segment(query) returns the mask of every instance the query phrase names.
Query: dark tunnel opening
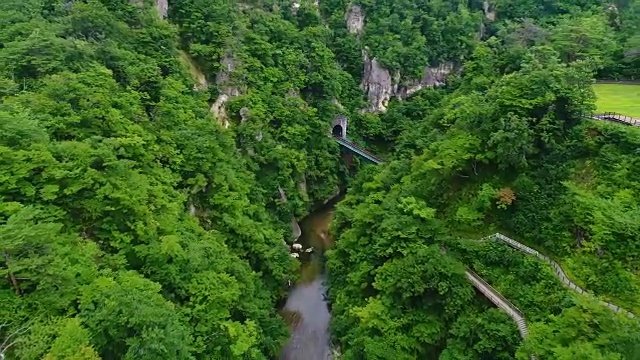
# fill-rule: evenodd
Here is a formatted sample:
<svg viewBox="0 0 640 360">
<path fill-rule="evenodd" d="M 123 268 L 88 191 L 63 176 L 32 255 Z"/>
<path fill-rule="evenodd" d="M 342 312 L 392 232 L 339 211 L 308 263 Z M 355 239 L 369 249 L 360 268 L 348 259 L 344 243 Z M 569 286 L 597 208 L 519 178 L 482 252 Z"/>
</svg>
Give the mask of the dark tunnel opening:
<svg viewBox="0 0 640 360">
<path fill-rule="evenodd" d="M 339 137 L 343 137 L 343 129 L 341 125 L 335 125 L 332 130 L 332 135 L 335 136 Z"/>
</svg>

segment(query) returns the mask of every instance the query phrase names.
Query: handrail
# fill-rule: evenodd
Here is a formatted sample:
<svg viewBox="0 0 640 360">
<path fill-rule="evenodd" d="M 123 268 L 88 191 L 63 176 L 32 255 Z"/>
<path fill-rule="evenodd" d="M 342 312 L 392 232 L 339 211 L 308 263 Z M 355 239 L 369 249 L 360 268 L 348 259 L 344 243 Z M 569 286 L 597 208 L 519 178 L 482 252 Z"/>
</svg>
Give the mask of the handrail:
<svg viewBox="0 0 640 360">
<path fill-rule="evenodd" d="M 516 323 L 521 336 L 523 339 L 528 335 L 528 331 L 523 313 L 514 305 L 490 285 L 483 279 L 474 272 L 470 270 L 464 272 L 473 285 L 477 289 L 494 304 L 506 312 Z"/>
<path fill-rule="evenodd" d="M 466 270 L 465 275 L 475 288 L 499 308 L 506 312 L 509 317 L 515 322 L 523 340 L 528 334 L 528 330 L 523 313 L 514 305 L 478 275 L 474 272 L 470 270 Z M 570 280 L 563 271 L 559 264 L 546 256 L 531 248 L 499 233 L 486 237 L 479 240 L 496 239 L 503 242 L 516 249 L 539 258 L 550 264 L 554 269 L 557 277 L 561 280 L 564 285 L 581 294 L 590 294 Z M 607 112 L 599 115 L 583 115 L 584 118 L 617 122 L 622 123 L 627 125 L 640 126 L 640 119 L 631 118 L 620 114 Z M 351 142 L 342 137 L 333 135 L 334 139 L 340 144 L 352 150 L 376 164 L 380 164 L 384 161 L 366 150 Z M 597 300 L 602 304 L 617 312 L 625 313 L 630 317 L 635 318 L 634 314 L 620 307 L 602 300 Z M 530 353 L 530 360 L 536 360 L 535 356 Z"/>
<path fill-rule="evenodd" d="M 551 265 L 553 268 L 556 275 L 566 287 L 580 294 L 587 295 L 592 295 L 584 290 L 569 279 L 558 263 L 546 256 L 533 249 L 506 236 L 499 233 L 496 233 L 480 240 L 489 239 L 495 239 L 525 253 L 535 256 Z M 620 307 L 602 300 L 598 300 L 598 302 L 616 312 L 625 314 L 629 317 L 634 318 L 635 316 L 633 313 Z"/>
<path fill-rule="evenodd" d="M 484 296 L 488 299 L 500 309 L 507 313 L 508 316 L 514 321 L 523 340 L 525 339 L 528 334 L 528 330 L 523 313 L 514 305 L 482 278 L 470 269 L 465 269 L 465 275 L 474 287 Z M 446 248 L 441 245 L 440 250 L 443 254 L 446 253 Z M 530 360 L 536 360 L 534 355 L 530 353 Z"/>
<path fill-rule="evenodd" d="M 600 120 L 618 123 L 634 126 L 640 126 L 640 119 L 628 116 L 613 112 L 606 112 L 602 114 L 595 114 L 584 116 L 583 117 L 591 119 Z"/>
<path fill-rule="evenodd" d="M 376 164 L 379 164 L 383 162 L 383 160 L 364 149 L 360 147 L 353 142 L 349 141 L 342 137 L 333 135 L 334 139 L 340 144 L 348 148 Z"/>
<path fill-rule="evenodd" d="M 499 308 L 506 312 L 509 317 L 514 321 L 523 340 L 528 334 L 528 330 L 523 313 L 514 305 L 472 270 L 466 269 L 465 275 L 475 288 Z M 353 150 L 377 164 L 383 162 L 382 160 L 374 155 L 342 137 L 334 135 L 335 140 L 340 144 L 347 147 L 351 146 Z M 530 360 L 536 360 L 534 355 L 530 354 Z M 441 248 L 442 253 L 447 249 Z"/>
</svg>

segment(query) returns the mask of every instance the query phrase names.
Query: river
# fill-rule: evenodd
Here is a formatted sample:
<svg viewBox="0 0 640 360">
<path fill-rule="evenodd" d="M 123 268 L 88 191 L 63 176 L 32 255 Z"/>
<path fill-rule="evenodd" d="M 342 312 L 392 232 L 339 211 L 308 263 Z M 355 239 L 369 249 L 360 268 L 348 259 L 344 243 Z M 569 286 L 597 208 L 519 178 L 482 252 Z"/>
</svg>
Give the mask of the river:
<svg viewBox="0 0 640 360">
<path fill-rule="evenodd" d="M 291 329 L 291 337 L 283 349 L 280 358 L 282 360 L 325 360 L 332 359 L 329 328 L 330 314 L 328 306 L 324 299 L 326 292 L 323 254 L 333 244 L 328 229 L 333 216 L 334 204 L 340 199 L 336 199 L 303 219 L 300 224 L 302 231 L 299 243 L 303 245 L 300 258 L 301 264 L 301 276 L 299 282 L 293 286 L 282 311 Z M 311 246 L 315 250 L 309 254 L 303 251 Z"/>
</svg>

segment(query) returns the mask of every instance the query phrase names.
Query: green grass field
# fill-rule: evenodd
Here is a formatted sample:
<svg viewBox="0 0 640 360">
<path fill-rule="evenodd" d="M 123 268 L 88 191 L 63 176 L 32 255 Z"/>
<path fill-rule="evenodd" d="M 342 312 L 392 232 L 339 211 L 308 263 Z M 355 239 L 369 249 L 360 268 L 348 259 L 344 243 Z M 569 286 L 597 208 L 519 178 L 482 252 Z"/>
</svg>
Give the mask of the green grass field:
<svg viewBox="0 0 640 360">
<path fill-rule="evenodd" d="M 633 117 L 640 118 L 640 85 L 608 84 L 595 84 L 594 88 L 597 98 L 596 102 L 597 108 L 597 113 L 614 112 Z"/>
</svg>

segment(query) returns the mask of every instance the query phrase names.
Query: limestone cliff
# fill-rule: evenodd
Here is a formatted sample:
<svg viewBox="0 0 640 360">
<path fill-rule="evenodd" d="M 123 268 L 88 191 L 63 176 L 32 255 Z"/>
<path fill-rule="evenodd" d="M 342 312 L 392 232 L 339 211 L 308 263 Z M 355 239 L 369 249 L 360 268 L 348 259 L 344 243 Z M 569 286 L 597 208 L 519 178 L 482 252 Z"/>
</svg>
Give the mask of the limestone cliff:
<svg viewBox="0 0 640 360">
<path fill-rule="evenodd" d="M 406 80 L 401 82 L 401 74 L 399 71 L 392 74 L 378 62 L 376 58 L 370 59 L 366 48 L 363 53 L 364 61 L 364 65 L 363 78 L 361 83 L 361 87 L 368 97 L 368 105 L 363 112 L 382 112 L 386 111 L 389 101 L 393 97 L 400 99 L 404 99 L 416 92 L 427 87 L 436 87 L 445 85 L 447 76 L 455 69 L 453 63 L 444 63 L 434 67 L 425 66 L 422 78 L 418 80 Z"/>
<path fill-rule="evenodd" d="M 388 104 L 392 97 L 403 99 L 426 87 L 435 87 L 444 85 L 446 81 L 446 77 L 453 71 L 454 67 L 453 63 L 443 63 L 436 66 L 424 66 L 423 75 L 420 79 L 402 79 L 401 71 L 392 72 L 383 66 L 376 57 L 371 58 L 369 49 L 365 48 L 362 53 L 364 66 L 362 79 L 360 85 L 361 89 L 366 93 L 368 100 L 368 106 L 362 111 L 367 112 L 382 112 L 386 111 Z M 357 5 L 350 5 L 346 12 L 345 20 L 348 31 L 352 34 L 360 36 L 364 30 L 364 26 L 366 19 L 363 11 L 361 7 Z M 490 7 L 487 2 L 486 8 L 488 12 Z"/>
<path fill-rule="evenodd" d="M 291 232 L 292 230 L 291 236 L 292 242 L 296 242 L 298 240 L 302 233 L 301 229 L 298 222 L 296 218 L 292 214 L 291 221 Z M 285 191 L 279 185 L 278 189 L 280 196 L 280 200 L 285 203 L 288 201 L 287 198 Z"/>
<path fill-rule="evenodd" d="M 351 5 L 348 10 L 346 14 L 346 22 L 347 28 L 351 34 L 361 34 L 364 28 L 365 21 L 365 17 L 363 11 L 359 5 Z"/>
<path fill-rule="evenodd" d="M 434 67 L 424 67 L 423 76 L 419 81 L 410 81 L 404 86 L 400 86 L 396 95 L 400 98 L 403 99 L 424 88 L 429 87 L 437 87 L 445 85 L 447 76 L 455 69 L 453 63 L 447 62 Z"/>
<path fill-rule="evenodd" d="M 361 87 L 367 95 L 369 102 L 368 106 L 364 111 L 373 112 L 386 111 L 388 103 L 392 96 L 396 94 L 397 90 L 397 80 L 392 79 L 390 72 L 379 63 L 376 58 L 370 59 L 368 53 L 367 49 L 363 50 L 364 64 L 364 69 Z"/>
<path fill-rule="evenodd" d="M 496 12 L 493 4 L 488 1 L 489 0 L 484 0 L 483 3 L 483 10 L 485 18 L 487 21 L 492 22 L 496 20 Z"/>
<path fill-rule="evenodd" d="M 161 19 L 166 19 L 168 14 L 168 0 L 156 0 L 156 8 Z"/>
<path fill-rule="evenodd" d="M 229 125 L 228 117 L 225 106 L 229 99 L 241 94 L 241 89 L 233 84 L 232 75 L 237 65 L 233 57 L 229 53 L 221 59 L 221 69 L 216 76 L 215 82 L 219 89 L 219 96 L 213 104 L 210 110 L 216 117 L 224 127 L 228 127 Z"/>
</svg>

